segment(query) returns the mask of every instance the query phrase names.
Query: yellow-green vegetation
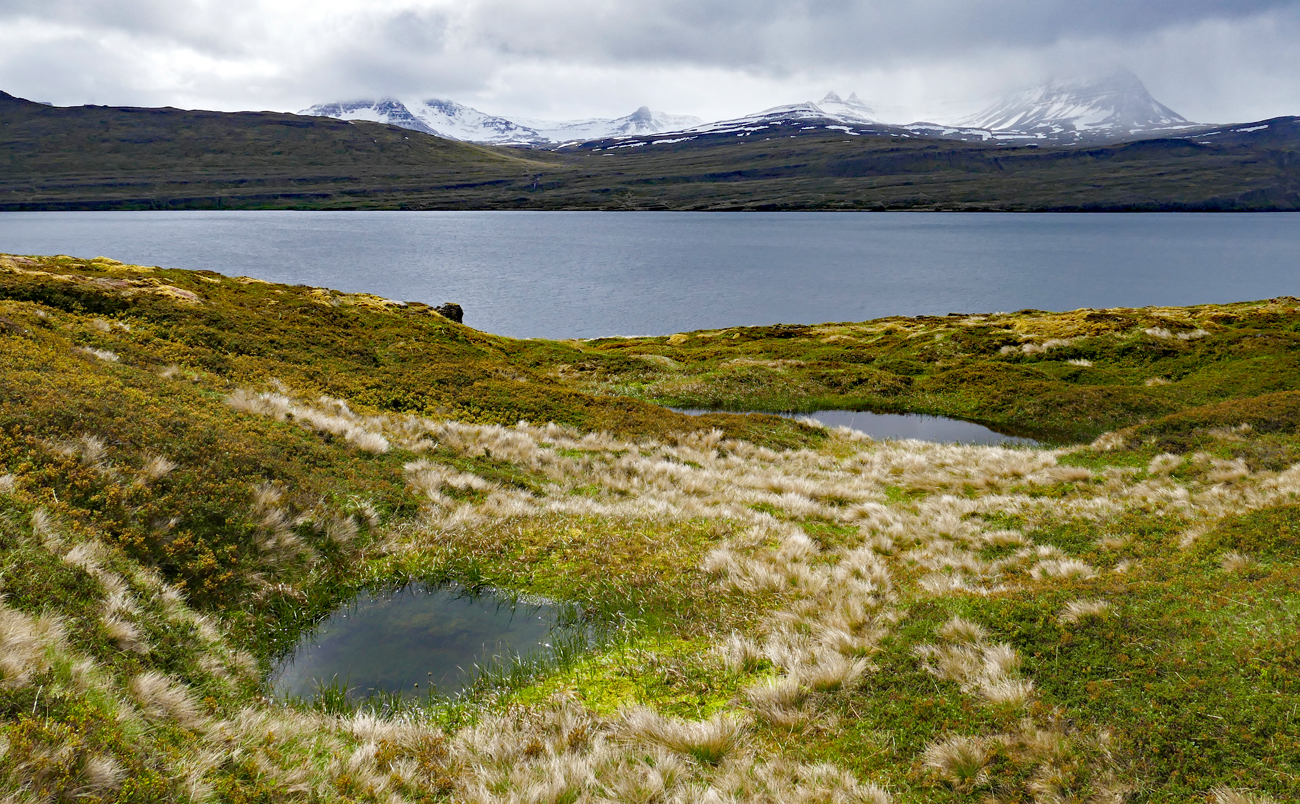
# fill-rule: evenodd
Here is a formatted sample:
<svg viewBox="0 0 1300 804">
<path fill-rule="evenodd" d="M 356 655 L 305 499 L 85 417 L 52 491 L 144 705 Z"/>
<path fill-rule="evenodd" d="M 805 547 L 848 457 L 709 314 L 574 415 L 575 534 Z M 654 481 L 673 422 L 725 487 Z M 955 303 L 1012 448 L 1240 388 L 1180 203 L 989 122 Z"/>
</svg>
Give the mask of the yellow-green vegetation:
<svg viewBox="0 0 1300 804">
<path fill-rule="evenodd" d="M 1300 392 L 1295 364 L 1300 312 L 1294 299 L 1189 308 L 997 314 L 691 333 L 664 338 L 587 342 L 514 341 L 455 325 L 423 305 L 96 259 L 0 257 L 0 794 L 13 801 L 1026 802 L 1285 802 L 1300 796 Z M 263 674 L 300 634 L 358 591 L 413 581 L 488 586 L 577 604 L 601 637 L 594 647 L 478 684 L 459 702 L 377 699 L 357 704 L 337 694 L 291 703 L 269 699 Z M 891 442 L 762 415 L 681 416 L 652 402 L 769 410 L 851 406 L 951 414 L 1056 437 L 1059 445 L 1034 449 Z"/>
<path fill-rule="evenodd" d="M 664 338 L 598 340 L 585 343 L 586 360 L 565 371 L 591 390 L 623 394 L 676 406 L 740 410 L 807 411 L 842 408 L 931 413 L 975 420 L 1052 439 L 1076 440 L 1215 402 L 1231 402 L 1218 413 L 1202 412 L 1159 426 L 1170 433 L 1195 431 L 1193 418 L 1216 415 L 1233 423 L 1264 424 L 1262 402 L 1241 407 L 1230 401 L 1296 389 L 1300 365 L 1300 322 L 1295 315 L 1298 299 L 1283 297 L 1268 301 L 1180 308 L 1084 309 L 1063 314 L 1028 310 L 1012 313 L 881 319 L 858 324 L 782 325 L 681 333 Z M 1277 407 L 1279 427 L 1296 420 L 1283 396 L 1267 404 Z"/>
</svg>

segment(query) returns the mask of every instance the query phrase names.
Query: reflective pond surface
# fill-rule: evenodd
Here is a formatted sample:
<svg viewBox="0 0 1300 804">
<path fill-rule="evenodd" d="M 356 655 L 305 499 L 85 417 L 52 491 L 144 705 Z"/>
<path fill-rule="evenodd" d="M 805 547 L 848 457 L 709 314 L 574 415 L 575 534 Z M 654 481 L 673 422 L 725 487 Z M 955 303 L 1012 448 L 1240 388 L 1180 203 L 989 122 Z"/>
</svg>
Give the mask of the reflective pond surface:
<svg viewBox="0 0 1300 804">
<path fill-rule="evenodd" d="M 882 440 L 893 439 L 897 440 L 910 439 L 940 443 L 955 443 L 981 445 L 1037 446 L 1040 442 L 1034 439 L 1001 433 L 979 424 L 962 420 L 936 416 L 908 414 L 876 413 L 864 411 L 840 410 L 825 410 L 809 413 L 773 413 L 788 418 L 810 418 L 830 427 L 845 426 L 865 433 L 875 439 Z M 690 415 L 729 411 L 715 411 L 699 409 L 674 409 Z"/>
<path fill-rule="evenodd" d="M 378 692 L 424 697 L 430 693 L 453 696 L 474 682 L 484 665 L 510 666 L 518 659 L 545 657 L 562 641 L 586 640 L 585 630 L 565 624 L 568 607 L 540 601 L 515 601 L 491 590 L 473 595 L 456 586 L 433 587 L 413 583 L 397 591 L 362 594 L 305 635 L 294 652 L 280 661 L 269 679 L 277 695 L 313 698 L 319 686 L 346 686 L 351 700 L 362 700 Z"/>
</svg>

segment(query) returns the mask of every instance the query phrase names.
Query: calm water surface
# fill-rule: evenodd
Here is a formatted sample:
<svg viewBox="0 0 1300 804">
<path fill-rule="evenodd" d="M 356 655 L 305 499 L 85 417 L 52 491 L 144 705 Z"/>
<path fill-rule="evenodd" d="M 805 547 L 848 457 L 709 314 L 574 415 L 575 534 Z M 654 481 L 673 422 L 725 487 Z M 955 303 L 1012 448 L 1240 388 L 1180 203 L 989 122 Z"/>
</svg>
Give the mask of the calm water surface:
<svg viewBox="0 0 1300 804">
<path fill-rule="evenodd" d="M 582 638 L 583 632 L 561 624 L 561 608 L 542 602 L 516 603 L 488 591 L 472 596 L 455 587 L 428 587 L 414 583 L 395 592 L 361 595 L 304 637 L 294 652 L 279 663 L 271 675 L 272 686 L 279 695 L 311 698 L 319 685 L 346 684 L 353 699 L 363 699 L 378 691 L 424 696 L 431 688 L 446 695 L 458 692 L 475 679 L 478 666 L 493 662 L 509 667 L 515 657 L 545 655 L 559 639 Z"/>
<path fill-rule="evenodd" d="M 846 410 L 822 410 L 806 414 L 794 413 L 781 413 L 773 414 L 794 418 L 810 418 L 830 427 L 842 426 L 863 432 L 877 440 L 901 440 L 910 439 L 933 442 L 984 445 L 1037 446 L 1040 442 L 1034 439 L 1002 433 L 976 423 L 944 417 L 927 415 L 881 413 Z M 702 409 L 674 409 L 692 415 L 720 412 Z"/>
<path fill-rule="evenodd" d="M 561 338 L 653 334 L 741 325 L 865 320 L 882 316 L 1119 306 L 1180 305 L 1300 295 L 1300 213 L 1196 214 L 690 213 L 505 212 L 92 212 L 0 213 L 0 252 L 111 257 L 127 262 L 197 269 L 432 303 L 461 302 L 469 326 L 511 336 Z"/>
</svg>

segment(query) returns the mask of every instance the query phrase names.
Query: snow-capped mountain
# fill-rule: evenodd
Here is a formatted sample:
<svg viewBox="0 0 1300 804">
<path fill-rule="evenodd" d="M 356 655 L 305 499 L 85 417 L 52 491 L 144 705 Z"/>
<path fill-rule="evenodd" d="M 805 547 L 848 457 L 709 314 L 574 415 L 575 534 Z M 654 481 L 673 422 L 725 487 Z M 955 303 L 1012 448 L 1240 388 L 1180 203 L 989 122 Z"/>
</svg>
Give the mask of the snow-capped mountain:
<svg viewBox="0 0 1300 804">
<path fill-rule="evenodd" d="M 777 106 L 749 115 L 702 124 L 691 127 L 639 136 L 632 133 L 611 137 L 569 142 L 560 147 L 575 147 L 582 150 L 613 152 L 647 146 L 678 146 L 693 141 L 704 143 L 735 137 L 759 140 L 775 137 L 825 136 L 828 132 L 837 137 L 879 136 L 884 137 L 931 136 L 927 133 L 914 135 L 904 128 L 877 122 L 875 110 L 861 101 L 854 92 L 846 101 L 832 91 L 820 100 Z"/>
<path fill-rule="evenodd" d="M 842 100 L 833 90 L 815 105 L 821 112 L 829 117 L 847 122 L 869 123 L 876 123 L 880 122 L 875 110 L 860 100 L 854 91 L 847 100 Z"/>
<path fill-rule="evenodd" d="M 427 133 L 435 133 L 427 124 L 415 117 L 404 104 L 391 99 L 376 101 L 366 101 L 320 104 L 298 112 L 302 115 L 311 116 L 330 117 L 343 120 L 360 120 L 390 124 Z"/>
<path fill-rule="evenodd" d="M 827 128 L 844 128 L 846 133 L 900 137 L 937 138 L 1005 144 L 1041 143 L 1048 145 L 1097 144 L 1165 134 L 1175 135 L 1201 128 L 1154 99 L 1136 76 L 1125 70 L 1097 77 L 1057 81 L 1010 96 L 968 119 L 952 124 L 921 122 L 891 124 L 882 122 L 879 114 L 853 94 L 846 102 L 832 92 L 820 101 L 774 107 L 758 113 L 697 127 L 690 133 L 742 131 L 745 126 L 800 125 L 811 131 Z"/>
<path fill-rule="evenodd" d="M 561 122 L 534 120 L 520 120 L 521 124 L 530 127 L 551 142 L 565 142 L 584 141 L 612 137 L 662 133 L 693 127 L 702 123 L 700 119 L 692 116 L 674 115 L 653 111 L 643 106 L 631 114 L 623 117 L 611 119 L 595 119 Z"/>
<path fill-rule="evenodd" d="M 435 99 L 408 103 L 391 98 L 373 101 L 321 104 L 302 111 L 304 115 L 332 117 L 347 120 L 364 120 L 385 123 L 457 140 L 486 144 L 518 144 L 544 146 L 558 143 L 677 130 L 697 125 L 703 121 L 693 117 L 670 115 L 643 107 L 626 116 L 612 119 L 597 118 L 573 121 L 515 120 L 489 115 L 454 101 Z"/>
<path fill-rule="evenodd" d="M 821 101 L 815 102 L 810 101 L 773 107 L 753 114 L 697 126 L 688 130 L 694 132 L 708 132 L 727 129 L 748 124 L 796 123 L 801 122 L 825 122 L 865 125 L 876 125 L 875 112 L 871 107 L 861 101 L 854 92 L 846 101 L 831 91 Z"/>
<path fill-rule="evenodd" d="M 646 142 L 655 142 L 654 135 L 673 135 L 663 143 L 683 142 L 703 135 L 743 133 L 755 127 L 791 127 L 796 135 L 831 128 L 852 135 L 950 139 L 998 144 L 1090 145 L 1165 135 L 1176 136 L 1202 128 L 1155 100 L 1136 76 L 1123 70 L 1100 76 L 1056 81 L 1006 97 L 974 116 L 953 124 L 922 122 L 891 124 L 880 121 L 881 114 L 852 93 L 847 100 L 830 91 L 820 100 L 773 107 L 754 114 L 708 123 L 693 117 L 669 115 L 643 107 L 625 117 L 561 122 L 494 116 L 446 99 L 406 102 L 395 99 L 324 104 L 307 109 L 301 114 L 381 122 L 467 142 L 552 147 L 563 145 L 597 148 L 606 140 L 647 136 Z"/>
<path fill-rule="evenodd" d="M 1125 69 L 1102 76 L 1068 80 L 1059 80 L 1009 96 L 958 124 L 963 128 L 989 130 L 997 139 L 1016 138 L 1044 139 L 1059 143 L 1126 139 L 1155 132 L 1181 130 L 1195 125 L 1153 98 L 1138 77 Z"/>
</svg>

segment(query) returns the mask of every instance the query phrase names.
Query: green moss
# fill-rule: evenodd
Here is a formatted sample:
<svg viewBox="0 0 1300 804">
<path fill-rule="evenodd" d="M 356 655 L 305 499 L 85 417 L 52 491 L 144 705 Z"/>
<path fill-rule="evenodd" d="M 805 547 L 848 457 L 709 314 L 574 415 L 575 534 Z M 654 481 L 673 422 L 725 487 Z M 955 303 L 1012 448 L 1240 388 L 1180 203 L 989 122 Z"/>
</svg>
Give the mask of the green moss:
<svg viewBox="0 0 1300 804">
<path fill-rule="evenodd" d="M 726 669 L 707 641 L 651 638 L 634 641 L 593 655 L 537 685 L 520 691 L 515 699 L 521 703 L 540 703 L 557 694 L 570 695 L 597 713 L 608 716 L 616 714 L 621 708 L 639 705 L 651 706 L 663 714 L 695 720 L 707 719 L 734 702 L 742 687 L 760 678 L 763 674 L 738 674 Z"/>
<path fill-rule="evenodd" d="M 1289 566 L 1300 560 L 1300 505 L 1284 505 L 1266 508 L 1226 519 L 1213 530 L 1197 541 L 1196 548 L 1200 554 L 1217 555 L 1227 551 L 1238 551 L 1251 556 L 1284 563 Z"/>
<path fill-rule="evenodd" d="M 1143 780 L 1141 801 L 1183 802 L 1218 784 L 1264 790 L 1284 799 L 1294 787 L 1286 780 L 1300 770 L 1290 746 L 1297 745 L 1294 708 L 1300 701 L 1300 689 L 1294 682 L 1298 656 L 1293 646 L 1278 641 L 1298 623 L 1293 579 L 1276 577 L 1224 587 L 1218 567 L 1192 572 L 1186 563 L 1170 560 L 1166 548 L 1135 572 L 1001 596 L 973 604 L 979 621 L 996 623 L 1024 658 L 1026 673 L 1037 681 L 1045 705 L 1061 707 L 1066 717 L 1081 717 L 1119 729 L 1129 775 Z M 1083 597 L 1110 600 L 1115 606 L 1112 616 L 1068 626 L 1056 617 L 1068 600 Z"/>
<path fill-rule="evenodd" d="M 1101 433 L 1169 415 L 1176 417 L 1156 429 L 1190 425 L 1192 420 L 1176 418 L 1196 405 L 1225 404 L 1197 427 L 1257 421 L 1262 429 L 1291 428 L 1286 398 L 1261 397 L 1252 412 L 1228 402 L 1262 394 L 1296 391 L 1298 362 L 1294 326 L 1300 316 L 1292 303 L 1282 301 L 1148 310 L 1084 311 L 1058 314 L 1033 311 L 985 316 L 980 324 L 965 316 L 878 321 L 773 330 L 759 327 L 699 332 L 675 346 L 659 338 L 590 342 L 582 382 L 595 389 L 613 383 L 621 353 L 655 350 L 676 363 L 671 376 L 648 377 L 625 393 L 677 406 L 753 410 L 863 409 L 948 415 L 994 425 L 1051 442 L 1093 438 Z M 1156 327 L 1185 332 L 1204 326 L 1213 330 L 1209 337 L 1186 340 L 1148 336 L 1143 330 Z M 1066 340 L 1069 344 L 1030 354 L 1014 351 L 1023 337 L 1031 344 Z M 1146 385 L 1154 378 L 1172 379 L 1173 385 Z M 1070 360 L 1091 360 L 1093 367 L 1070 366 Z"/>
</svg>

